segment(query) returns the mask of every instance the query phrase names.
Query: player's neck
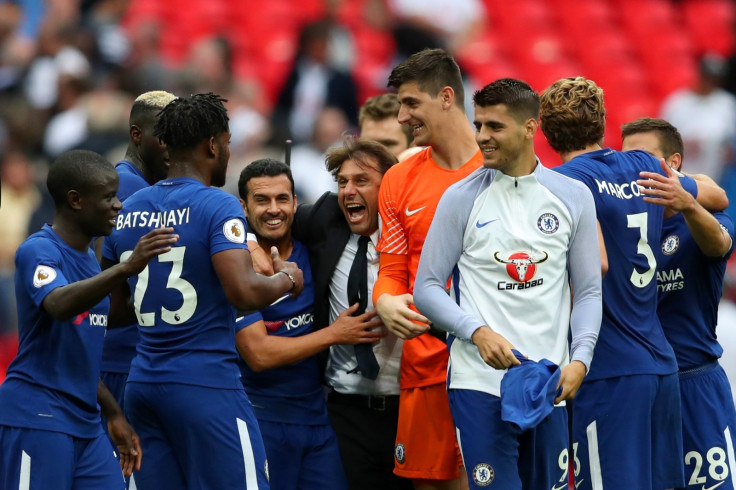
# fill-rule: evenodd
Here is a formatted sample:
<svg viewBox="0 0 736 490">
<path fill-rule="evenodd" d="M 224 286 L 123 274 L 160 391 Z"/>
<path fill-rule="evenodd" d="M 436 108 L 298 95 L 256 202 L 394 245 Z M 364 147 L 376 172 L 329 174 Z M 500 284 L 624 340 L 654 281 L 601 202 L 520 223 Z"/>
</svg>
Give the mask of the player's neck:
<svg viewBox="0 0 736 490">
<path fill-rule="evenodd" d="M 194 163 L 178 160 L 175 163 L 172 159 L 168 173 L 168 178 L 185 177 L 192 178 L 201 182 L 207 186 L 210 186 L 211 180 L 211 174 L 205 172 Z"/>
<path fill-rule="evenodd" d="M 531 151 L 527 151 L 525 155 L 521 155 L 513 165 L 509 165 L 505 168 L 499 169 L 506 175 L 510 177 L 520 177 L 532 174 L 536 168 L 537 164 L 536 157 L 532 149 Z"/>
<path fill-rule="evenodd" d="M 130 145 L 129 145 L 124 158 L 125 160 L 130 162 L 142 173 L 144 178 L 149 184 L 153 185 L 153 178 L 148 171 L 140 155 L 136 149 Z"/>
<path fill-rule="evenodd" d="M 68 219 L 63 214 L 57 213 L 55 216 L 52 226 L 53 231 L 68 245 L 75 250 L 85 253 L 89 249 L 92 239 L 92 237 L 83 232 L 77 223 Z"/>
<path fill-rule="evenodd" d="M 479 150 L 472 130 L 468 124 L 463 124 L 458 121 L 458 124 L 447 125 L 441 129 L 441 133 L 436 141 L 432 141 L 430 145 L 433 159 L 439 166 L 447 169 L 454 170 L 458 169 L 470 160 Z"/>
<path fill-rule="evenodd" d="M 587 153 L 600 150 L 602 149 L 601 144 L 595 143 L 587 146 L 583 149 L 570 152 L 559 153 L 562 163 L 566 163 L 577 156 Z"/>
</svg>

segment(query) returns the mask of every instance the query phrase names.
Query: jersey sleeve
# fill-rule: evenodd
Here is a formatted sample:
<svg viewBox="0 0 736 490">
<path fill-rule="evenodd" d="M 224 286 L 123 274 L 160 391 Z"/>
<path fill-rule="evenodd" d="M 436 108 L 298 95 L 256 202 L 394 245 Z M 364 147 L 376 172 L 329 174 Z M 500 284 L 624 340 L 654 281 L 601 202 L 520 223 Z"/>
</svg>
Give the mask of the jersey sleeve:
<svg viewBox="0 0 736 490">
<path fill-rule="evenodd" d="M 424 244 L 419 263 L 414 289 L 414 299 L 416 308 L 432 322 L 434 326 L 463 340 L 469 341 L 474 331 L 484 324 L 462 309 L 446 292 L 446 285 L 462 253 L 465 228 L 475 200 L 470 198 L 466 186 L 452 186 L 441 198 Z"/>
<path fill-rule="evenodd" d="M 237 318 L 236 321 L 235 331 L 236 333 L 245 328 L 257 322 L 263 320 L 263 315 L 259 311 L 255 311 L 257 312 L 248 313 L 243 316 Z"/>
<path fill-rule="evenodd" d="M 696 181 L 691 177 L 683 175 L 679 178 L 681 184 L 685 190 L 689 193 L 696 199 L 698 195 L 698 189 Z"/>
<path fill-rule="evenodd" d="M 384 294 L 397 295 L 409 293 L 408 242 L 397 205 L 392 195 L 392 174 L 390 169 L 382 182 L 379 192 L 379 215 L 381 219 L 381 233 L 377 248 L 380 254 L 379 258 L 380 262 L 378 277 L 373 289 L 373 300 L 375 304 L 379 297 Z"/>
<path fill-rule="evenodd" d="M 23 245 L 18 250 L 16 256 L 16 280 L 20 280 L 22 286 L 37 307 L 41 307 L 42 302 L 49 293 L 59 287 L 67 285 L 69 282 L 65 277 L 61 268 L 62 258 L 61 251 L 49 240 L 36 239 Z"/>
<path fill-rule="evenodd" d="M 602 319 L 602 293 L 601 264 L 594 198 L 587 188 L 575 182 L 580 187 L 574 203 L 578 216 L 574 233 L 571 239 L 568 260 L 573 300 L 570 322 L 572 337 L 570 359 L 582 362 L 589 370 Z"/>
<path fill-rule="evenodd" d="M 379 192 L 378 200 L 379 208 L 379 213 L 381 220 L 381 236 L 377 248 L 380 253 L 400 254 L 404 255 L 408 255 L 408 241 L 404 227 L 400 217 L 400 210 L 393 194 L 392 189 L 396 175 L 389 170 L 382 182 Z"/>
<path fill-rule="evenodd" d="M 730 246 L 728 252 L 724 255 L 723 260 L 728 260 L 733 252 L 734 244 L 733 240 L 735 231 L 734 230 L 734 225 L 733 221 L 729 215 L 724 212 L 718 212 L 713 214 L 719 223 L 721 229 L 727 233 L 730 239 Z"/>
<path fill-rule="evenodd" d="M 207 207 L 212 216 L 211 227 L 208 234 L 210 243 L 210 256 L 225 250 L 234 249 L 241 249 L 248 250 L 246 242 L 246 235 L 247 231 L 246 222 L 243 210 L 238 201 L 234 196 L 222 192 L 218 199 L 209 199 Z"/>
</svg>

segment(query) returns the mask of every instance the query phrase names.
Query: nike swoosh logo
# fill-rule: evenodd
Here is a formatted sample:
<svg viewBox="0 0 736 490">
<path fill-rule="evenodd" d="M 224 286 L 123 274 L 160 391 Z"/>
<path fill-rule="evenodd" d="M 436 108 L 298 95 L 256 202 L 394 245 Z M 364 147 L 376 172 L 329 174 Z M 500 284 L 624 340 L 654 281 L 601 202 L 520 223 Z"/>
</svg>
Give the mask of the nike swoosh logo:
<svg viewBox="0 0 736 490">
<path fill-rule="evenodd" d="M 414 210 L 410 210 L 407 206 L 406 212 L 405 210 L 406 216 L 411 216 L 426 208 L 426 206 L 423 206 L 423 207 Z"/>
<path fill-rule="evenodd" d="M 721 481 L 721 482 L 709 487 L 707 487 L 704 485 L 703 484 L 702 490 L 712 490 L 718 487 L 724 483 L 725 483 L 725 481 Z"/>
<path fill-rule="evenodd" d="M 551 486 L 551 490 L 558 490 L 567 489 L 568 487 L 568 483 L 564 483 L 559 486 L 556 485 L 552 487 Z"/>
<path fill-rule="evenodd" d="M 479 221 L 476 222 L 476 227 L 480 229 L 489 224 L 493 222 L 498 220 L 498 217 L 497 219 L 493 219 L 486 222 L 482 223 Z M 554 488 L 553 490 L 555 490 Z"/>
</svg>

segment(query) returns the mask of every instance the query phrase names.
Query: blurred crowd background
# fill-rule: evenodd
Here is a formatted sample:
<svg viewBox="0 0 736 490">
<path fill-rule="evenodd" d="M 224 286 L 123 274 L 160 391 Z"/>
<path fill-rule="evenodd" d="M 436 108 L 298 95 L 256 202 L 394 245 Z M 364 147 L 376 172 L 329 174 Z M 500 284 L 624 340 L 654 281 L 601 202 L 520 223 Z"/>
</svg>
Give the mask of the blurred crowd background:
<svg viewBox="0 0 736 490">
<path fill-rule="evenodd" d="M 59 154 L 74 147 L 95 150 L 115 163 L 123 157 L 128 138 L 128 117 L 133 98 L 149 90 L 166 90 L 178 95 L 213 91 L 228 99 L 232 138 L 227 190 L 236 194 L 237 175 L 248 162 L 263 157 L 283 158 L 285 139 L 293 140 L 291 159 L 301 203 L 310 201 L 336 185 L 324 168 L 323 154 L 347 132 L 357 132 L 357 110 L 367 98 L 384 92 L 389 71 L 412 53 L 427 47 L 443 47 L 453 54 L 462 68 L 468 93 L 502 76 L 523 79 L 540 91 L 558 78 L 581 75 L 594 79 L 605 89 L 608 121 L 605 145 L 620 150 L 620 125 L 641 116 L 664 117 L 680 129 L 685 142 L 684 171 L 706 173 L 725 186 L 736 211 L 736 60 L 734 53 L 736 5 L 730 0 L 91 0 L 0 0 L 0 374 L 14 354 L 18 343 L 13 281 L 15 248 L 28 236 L 53 217 L 53 206 L 44 184 L 49 163 Z M 539 157 L 549 167 L 561 163 L 539 132 L 536 144 Z M 736 299 L 736 266 L 729 268 L 726 297 Z M 736 306 L 728 321 L 736 322 Z"/>
</svg>

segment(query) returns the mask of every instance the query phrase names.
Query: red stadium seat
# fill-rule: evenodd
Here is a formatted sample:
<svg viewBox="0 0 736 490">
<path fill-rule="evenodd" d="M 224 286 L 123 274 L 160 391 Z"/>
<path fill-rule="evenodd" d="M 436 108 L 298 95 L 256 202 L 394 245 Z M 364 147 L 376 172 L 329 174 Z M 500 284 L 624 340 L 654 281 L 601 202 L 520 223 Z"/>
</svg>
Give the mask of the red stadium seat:
<svg viewBox="0 0 736 490">
<path fill-rule="evenodd" d="M 539 128 L 535 136 L 534 143 L 535 154 L 540 160 L 544 166 L 550 168 L 558 166 L 562 163 L 558 154 L 550 146 L 540 128 Z"/>
<path fill-rule="evenodd" d="M 562 58 L 551 64 L 520 64 L 522 72 L 523 78 L 534 90 L 541 92 L 554 82 L 560 79 L 564 78 L 580 76 L 582 74 L 582 70 L 578 64 L 574 61 L 569 59 Z"/>
<path fill-rule="evenodd" d="M 651 93 L 650 79 L 644 67 L 635 59 L 631 59 L 614 64 L 599 63 L 598 65 L 591 65 L 586 68 L 586 75 L 593 80 L 604 89 L 607 98 L 617 98 L 620 94 L 623 96 L 631 95 L 636 96 L 643 94 L 649 97 Z"/>
<path fill-rule="evenodd" d="M 539 30 L 549 29 L 555 27 L 555 18 L 552 12 L 547 5 L 544 0 L 515 0 L 512 2 L 503 2 L 503 7 L 500 8 L 496 7 L 488 9 L 490 22 L 493 30 L 497 31 L 502 39 L 511 38 L 517 39 L 529 33 L 535 32 Z"/>
<path fill-rule="evenodd" d="M 683 3 L 684 21 L 697 53 L 715 52 L 727 57 L 733 53 L 734 47 L 734 23 L 736 19 L 736 6 L 732 0 L 690 0 Z"/>
<path fill-rule="evenodd" d="M 661 32 L 670 29 L 676 32 L 678 27 L 677 16 L 670 0 L 620 0 L 619 10 L 621 23 L 633 42 L 645 45 L 654 36 Z"/>
<path fill-rule="evenodd" d="M 619 29 L 615 29 L 610 26 L 602 30 L 586 34 L 585 39 L 577 39 L 573 45 L 575 54 L 577 55 L 581 63 L 584 67 L 606 65 L 608 70 L 614 70 L 617 65 L 621 63 L 627 63 L 636 57 L 636 50 L 627 36 Z M 591 50 L 591 46 L 596 47 Z"/>
<path fill-rule="evenodd" d="M 480 83 L 484 85 L 499 78 L 512 77 L 518 76 L 518 72 L 509 59 L 504 45 L 492 31 L 488 30 L 468 42 L 456 51 L 455 58 L 462 70 L 467 72 Z"/>
<path fill-rule="evenodd" d="M 617 98 L 606 98 L 607 121 L 606 140 L 606 144 L 618 149 L 621 145 L 621 135 L 620 128 L 622 124 L 632 121 L 641 117 L 659 117 L 659 104 L 652 98 L 644 96 L 638 96 L 622 97 Z"/>
<path fill-rule="evenodd" d="M 557 20 L 562 27 L 566 36 L 578 40 L 582 40 L 591 35 L 616 28 L 617 15 L 607 0 L 589 0 L 585 1 L 571 0 L 549 0 Z"/>
</svg>

